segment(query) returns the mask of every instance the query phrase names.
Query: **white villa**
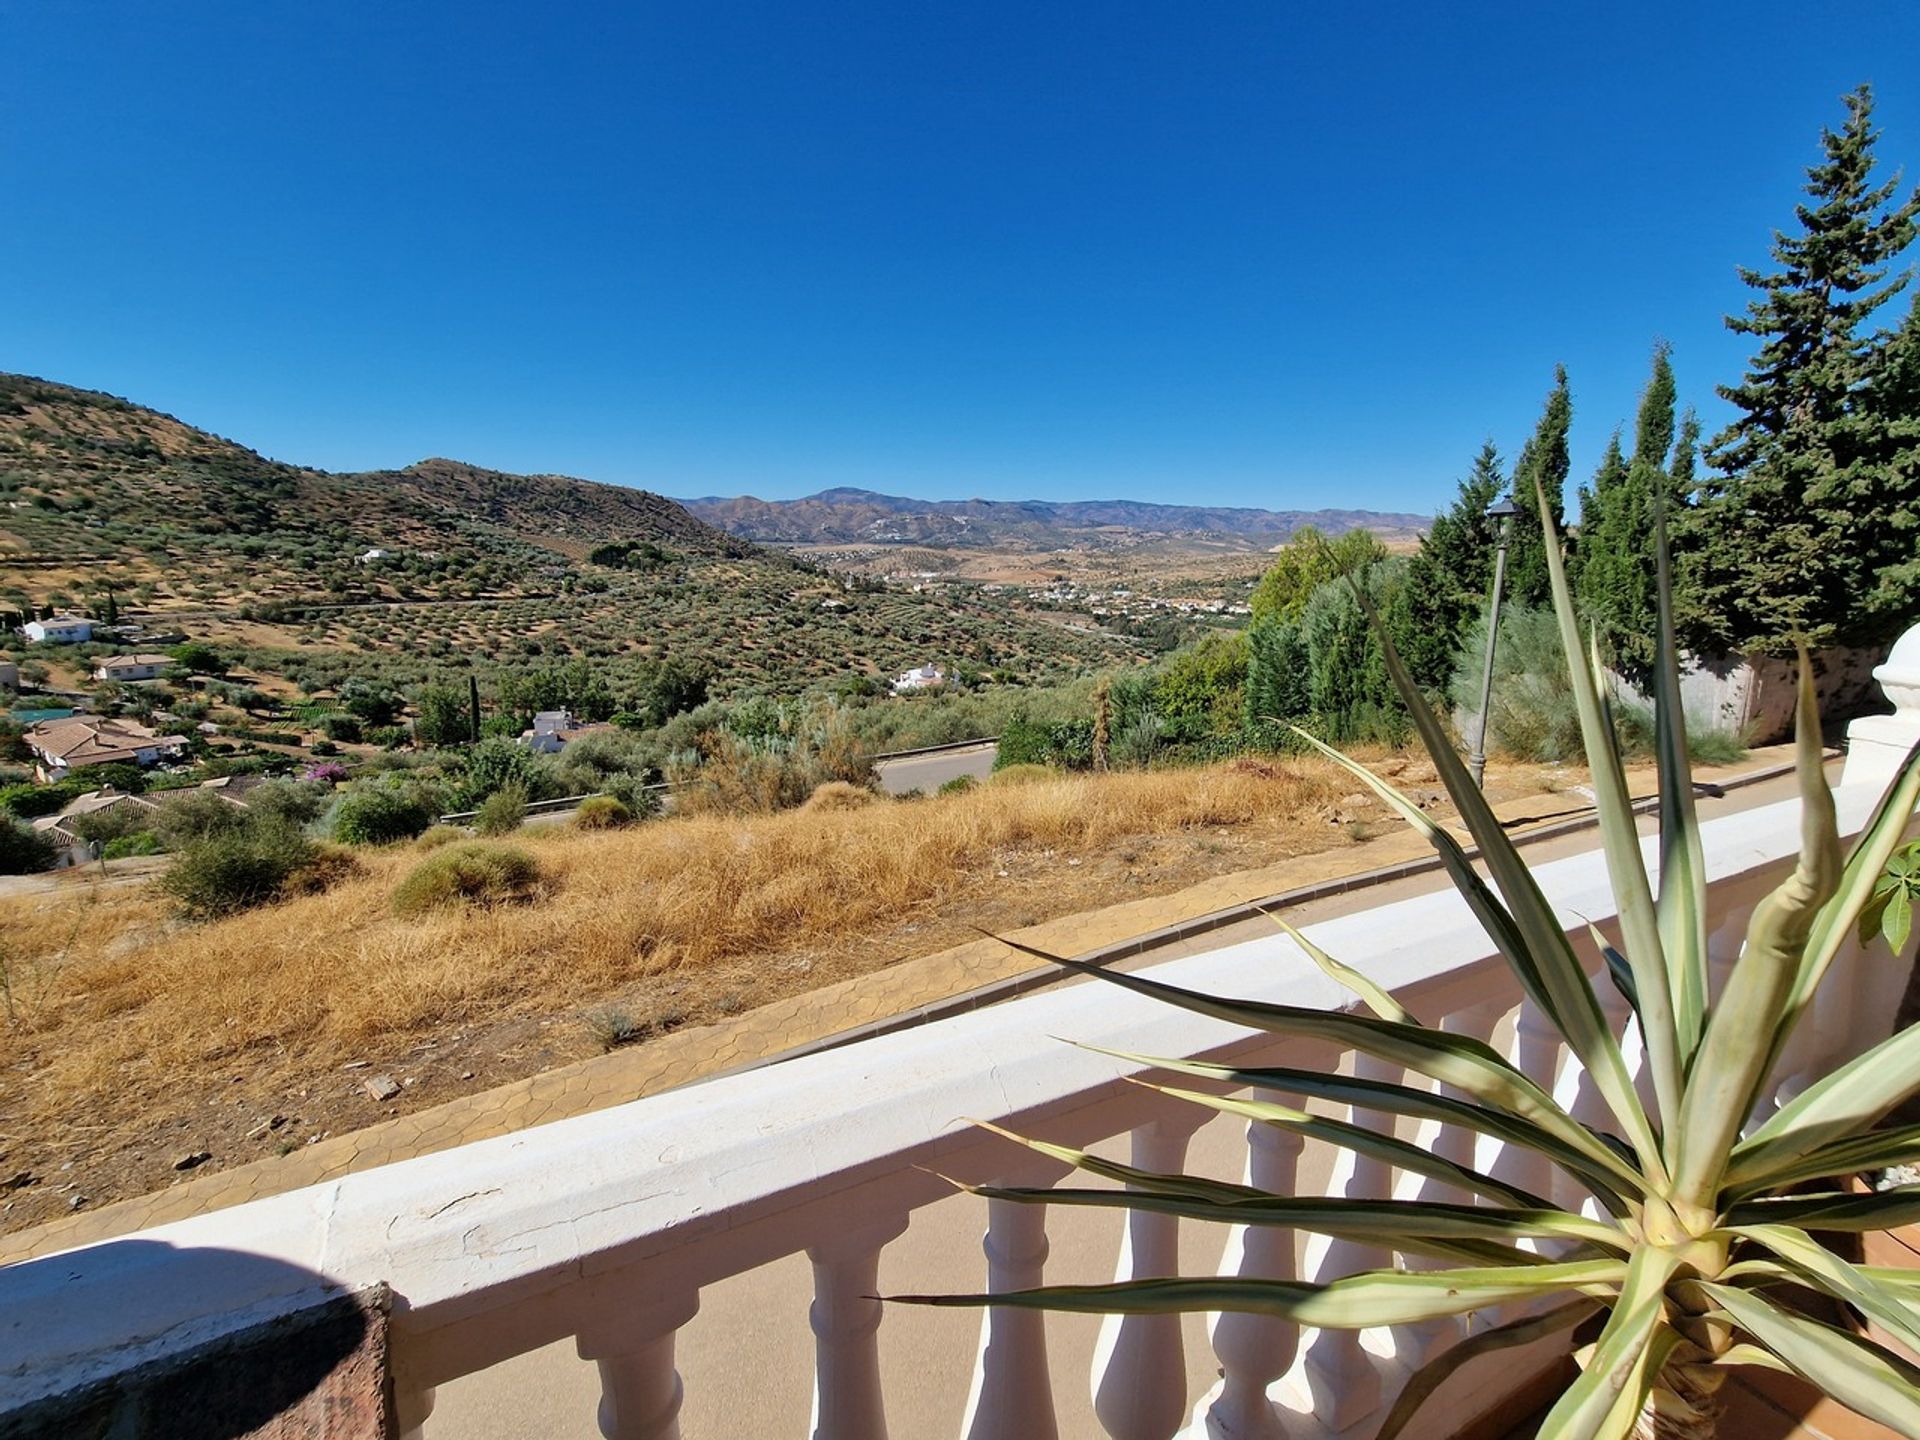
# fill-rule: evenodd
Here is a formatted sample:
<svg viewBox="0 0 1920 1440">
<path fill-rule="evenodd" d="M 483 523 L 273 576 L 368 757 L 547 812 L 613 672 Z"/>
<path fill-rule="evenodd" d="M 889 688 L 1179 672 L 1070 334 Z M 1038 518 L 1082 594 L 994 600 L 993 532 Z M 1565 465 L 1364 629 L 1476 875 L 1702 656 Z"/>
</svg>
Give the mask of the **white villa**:
<svg viewBox="0 0 1920 1440">
<path fill-rule="evenodd" d="M 162 654 L 139 653 L 108 657 L 100 661 L 93 671 L 93 678 L 102 681 L 138 681 L 158 678 L 174 663 L 171 657 Z"/>
<path fill-rule="evenodd" d="M 185 736 L 160 734 L 127 718 L 76 715 L 68 718 L 39 722 L 28 729 L 25 737 L 38 762 L 37 769 L 43 781 L 65 779 L 75 769 L 107 763 L 131 763 L 148 766 L 179 757 L 189 744 Z"/>
<path fill-rule="evenodd" d="M 891 689 L 897 694 L 931 688 L 945 683 L 948 678 L 947 674 L 938 664 L 931 663 L 905 671 L 891 680 Z"/>
<path fill-rule="evenodd" d="M 62 615 L 43 619 L 29 621 L 21 630 L 28 640 L 34 643 L 87 643 L 92 639 L 93 623 L 89 618 L 67 615 Z"/>
</svg>

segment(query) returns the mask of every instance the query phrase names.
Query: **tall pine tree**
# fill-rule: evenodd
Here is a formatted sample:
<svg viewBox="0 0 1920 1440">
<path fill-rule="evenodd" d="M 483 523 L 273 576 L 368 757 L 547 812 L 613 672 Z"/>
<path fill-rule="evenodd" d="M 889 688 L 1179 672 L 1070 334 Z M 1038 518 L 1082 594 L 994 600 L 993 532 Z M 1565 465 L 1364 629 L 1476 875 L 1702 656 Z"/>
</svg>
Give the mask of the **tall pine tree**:
<svg viewBox="0 0 1920 1440">
<path fill-rule="evenodd" d="M 1514 603 L 1532 606 L 1551 604 L 1544 534 L 1537 496 L 1543 491 L 1555 526 L 1564 529 L 1564 491 L 1571 470 L 1568 437 L 1573 412 L 1565 365 L 1559 365 L 1535 432 L 1525 444 L 1513 471 L 1513 497 L 1520 511 L 1514 518 L 1507 573 L 1507 595 Z"/>
<path fill-rule="evenodd" d="M 1871 91 L 1865 86 L 1846 97 L 1847 121 L 1839 132 L 1822 131 L 1823 160 L 1808 170 L 1808 202 L 1797 206 L 1798 233 L 1776 232 L 1771 274 L 1742 268 L 1741 278 L 1759 293 L 1742 316 L 1727 317 L 1729 328 L 1762 341 L 1742 383 L 1720 391 L 1741 413 L 1715 440 L 1710 458 L 1718 473 L 1702 487 L 1699 506 L 1681 532 L 1689 574 L 1697 582 L 1705 637 L 1743 648 L 1779 648 L 1797 633 L 1817 643 L 1876 640 L 1910 620 L 1913 590 L 1896 584 L 1883 593 L 1881 572 L 1911 556 L 1916 498 L 1889 461 L 1890 435 L 1904 421 L 1888 378 L 1896 337 L 1871 326 L 1876 311 L 1908 283 L 1905 274 L 1887 280 L 1891 264 L 1914 238 L 1920 191 L 1896 201 L 1897 179 L 1875 186 Z"/>
<path fill-rule="evenodd" d="M 1498 537 L 1495 523 L 1485 515 L 1505 485 L 1499 454 L 1491 439 L 1486 441 L 1460 484 L 1454 505 L 1435 520 L 1409 564 L 1406 581 L 1397 596 L 1390 623 L 1401 653 L 1417 683 L 1437 691 L 1447 686 L 1465 631 L 1487 603 Z"/>
</svg>

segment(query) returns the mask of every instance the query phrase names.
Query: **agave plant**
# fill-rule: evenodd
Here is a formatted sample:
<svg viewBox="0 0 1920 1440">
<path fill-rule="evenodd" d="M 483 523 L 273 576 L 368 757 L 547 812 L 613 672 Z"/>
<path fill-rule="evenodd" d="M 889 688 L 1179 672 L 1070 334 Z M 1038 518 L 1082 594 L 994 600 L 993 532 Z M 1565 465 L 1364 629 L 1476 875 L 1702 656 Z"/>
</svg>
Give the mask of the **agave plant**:
<svg viewBox="0 0 1920 1440">
<path fill-rule="evenodd" d="M 1853 849 L 1843 860 L 1804 653 L 1796 714 L 1803 843 L 1794 872 L 1758 905 L 1720 996 L 1709 999 L 1707 891 L 1684 730 L 1664 533 L 1658 563 L 1660 650 L 1656 681 L 1660 859 L 1657 890 L 1644 866 L 1597 653 L 1582 643 L 1555 534 L 1547 537 L 1551 579 L 1592 777 L 1623 944 L 1590 933 L 1639 1030 L 1652 1098 L 1644 1103 L 1575 946 L 1374 618 L 1388 667 L 1488 872 L 1483 878 L 1460 843 L 1383 780 L 1322 745 L 1428 839 L 1530 1002 L 1556 1027 L 1612 1118 L 1606 1131 L 1585 1125 L 1487 1043 L 1423 1025 L 1383 990 L 1293 932 L 1296 944 L 1356 995 L 1362 1014 L 1222 998 L 1032 950 L 1028 953 L 1188 1010 L 1271 1033 L 1329 1041 L 1424 1076 L 1444 1091 L 1328 1074 L 1129 1056 L 1129 1060 L 1243 1089 L 1336 1100 L 1371 1113 L 1456 1124 L 1539 1154 L 1593 1198 L 1579 1210 L 1563 1208 L 1378 1129 L 1320 1118 L 1280 1103 L 1153 1087 L 1355 1151 L 1469 1191 L 1478 1204 L 1299 1198 L 1189 1176 L 1154 1173 L 1034 1139 L 1022 1143 L 1129 1189 L 967 1187 L 991 1198 L 1057 1205 L 1121 1206 L 1222 1223 L 1287 1227 L 1383 1246 L 1453 1268 L 1371 1270 L 1322 1283 L 1210 1277 L 1042 1288 L 1007 1294 L 902 1298 L 947 1305 L 995 1305 L 1105 1313 L 1241 1309 L 1335 1330 L 1400 1325 L 1504 1307 L 1523 1311 L 1452 1347 L 1413 1375 L 1384 1421 L 1379 1440 L 1399 1434 L 1422 1402 L 1467 1358 L 1564 1330 L 1582 1365 L 1539 1431 L 1552 1440 L 1713 1436 L 1729 1366 L 1752 1363 L 1798 1373 L 1856 1412 L 1920 1438 L 1920 1368 L 1790 1298 L 1820 1291 L 1920 1350 L 1920 1278 L 1852 1263 L 1814 1239 L 1815 1232 L 1866 1232 L 1920 1221 L 1920 1185 L 1861 1196 L 1840 1189 L 1853 1172 L 1920 1160 L 1920 1127 L 1876 1129 L 1891 1108 L 1920 1090 L 1920 1026 L 1901 1032 L 1834 1070 L 1748 1128 L 1787 1043 L 1866 907 L 1920 800 L 1920 748 L 1910 756 Z"/>
</svg>

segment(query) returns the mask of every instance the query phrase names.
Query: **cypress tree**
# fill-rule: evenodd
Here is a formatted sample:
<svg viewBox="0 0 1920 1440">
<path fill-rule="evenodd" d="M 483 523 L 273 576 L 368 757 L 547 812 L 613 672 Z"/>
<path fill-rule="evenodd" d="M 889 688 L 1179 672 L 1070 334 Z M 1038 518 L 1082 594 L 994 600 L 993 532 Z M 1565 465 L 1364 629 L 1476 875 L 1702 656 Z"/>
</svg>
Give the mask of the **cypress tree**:
<svg viewBox="0 0 1920 1440">
<path fill-rule="evenodd" d="M 1418 684 L 1435 691 L 1445 687 L 1467 628 L 1487 604 L 1498 537 L 1496 524 L 1485 515 L 1505 485 L 1499 453 L 1490 438 L 1477 454 L 1450 509 L 1436 517 L 1413 558 L 1389 619 L 1397 646 Z"/>
<path fill-rule="evenodd" d="M 1690 473 L 1693 436 L 1683 432 L 1681 448 L 1674 445 L 1676 385 L 1667 344 L 1656 345 L 1650 377 L 1639 408 L 1631 461 L 1624 453 L 1616 432 L 1590 489 L 1581 490 L 1581 525 L 1576 585 L 1585 617 L 1594 625 L 1614 663 L 1628 676 L 1644 682 L 1655 658 L 1658 621 L 1654 543 L 1653 500 L 1663 494 L 1671 507 L 1680 483 L 1669 469 L 1669 455 L 1686 448 Z"/>
<path fill-rule="evenodd" d="M 1875 186 L 1871 90 L 1865 85 L 1846 97 L 1847 121 L 1840 131 L 1822 130 L 1823 160 L 1807 171 L 1810 202 L 1797 206 L 1798 233 L 1775 232 L 1773 273 L 1741 268 L 1740 277 L 1759 294 L 1728 326 L 1762 341 L 1742 383 L 1719 391 L 1741 413 L 1715 440 L 1710 458 L 1718 474 L 1703 485 L 1697 511 L 1682 533 L 1701 592 L 1701 620 L 1710 637 L 1740 647 L 1777 648 L 1796 633 L 1816 642 L 1869 642 L 1906 621 L 1906 593 L 1882 595 L 1879 572 L 1911 554 L 1915 497 L 1889 466 L 1889 434 L 1899 426 L 1899 402 L 1886 375 L 1895 353 L 1895 336 L 1870 328 L 1874 313 L 1907 284 L 1908 275 L 1887 279 L 1891 264 L 1914 238 L 1920 191 L 1896 203 L 1897 178 Z"/>
<path fill-rule="evenodd" d="M 1550 390 L 1534 433 L 1522 449 L 1513 475 L 1513 497 L 1520 511 L 1514 518 L 1507 572 L 1507 597 L 1515 603 L 1532 606 L 1549 605 L 1551 598 L 1545 547 L 1545 533 L 1538 505 L 1538 492 L 1543 490 L 1554 524 L 1563 528 L 1565 487 L 1571 470 L 1568 437 L 1573 410 L 1565 365 L 1556 365 L 1554 387 Z"/>
</svg>

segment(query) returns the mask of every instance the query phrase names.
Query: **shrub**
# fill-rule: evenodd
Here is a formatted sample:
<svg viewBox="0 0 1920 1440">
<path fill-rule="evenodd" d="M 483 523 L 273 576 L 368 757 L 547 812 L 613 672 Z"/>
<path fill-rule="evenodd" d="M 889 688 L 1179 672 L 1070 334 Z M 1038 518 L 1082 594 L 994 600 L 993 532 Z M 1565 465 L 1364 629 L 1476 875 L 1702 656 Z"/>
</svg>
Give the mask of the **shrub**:
<svg viewBox="0 0 1920 1440">
<path fill-rule="evenodd" d="M 475 808 L 498 792 L 511 787 L 519 791 L 523 806 L 528 798 L 551 798 L 552 784 L 540 758 L 516 740 L 498 737 L 483 740 L 466 752 L 461 762 L 461 778 L 454 796 L 455 809 Z"/>
<path fill-rule="evenodd" d="M 427 851 L 438 849 L 447 844 L 467 840 L 468 832 L 458 826 L 437 824 L 432 826 L 417 837 L 414 843 L 416 849 Z"/>
<path fill-rule="evenodd" d="M 324 810 L 328 799 L 328 788 L 318 781 L 285 779 L 268 782 L 257 787 L 246 795 L 246 812 L 253 817 L 278 819 L 296 827 L 302 827 L 316 820 Z"/>
<path fill-rule="evenodd" d="M 978 782 L 975 776 L 968 774 L 963 774 L 950 779 L 939 786 L 937 793 L 945 795 L 964 793 L 977 787 Z"/>
<path fill-rule="evenodd" d="M 120 836 L 109 841 L 103 846 L 102 859 L 109 860 L 164 853 L 164 847 L 158 837 L 149 830 Z"/>
<path fill-rule="evenodd" d="M 336 803 L 330 817 L 332 837 L 344 843 L 358 845 L 381 845 L 414 838 L 422 833 L 434 822 L 435 816 L 416 794 L 402 787 L 364 784 L 348 789 Z"/>
<path fill-rule="evenodd" d="M 68 780 L 44 786 L 27 783 L 0 787 L 0 809 L 20 819 L 30 819 L 59 812 L 70 799 L 93 788 L 83 782 Z"/>
<path fill-rule="evenodd" d="M 57 857 L 57 846 L 50 838 L 15 820 L 0 818 L 0 874 L 12 875 L 34 873 L 51 868 Z"/>
<path fill-rule="evenodd" d="M 421 863 L 396 887 L 391 901 L 396 914 L 406 917 L 453 905 L 495 905 L 528 901 L 534 897 L 542 878 L 538 863 L 531 854 L 519 848 L 475 841 L 441 847 Z"/>
<path fill-rule="evenodd" d="M 211 836 L 246 828 L 251 814 L 211 791 L 189 791 L 162 801 L 158 814 L 141 815 L 141 823 L 152 829 L 166 848 L 176 850 Z"/>
<path fill-rule="evenodd" d="M 361 718 L 347 711 L 327 713 L 320 718 L 320 726 L 329 740 L 344 743 L 360 743 L 364 732 Z"/>
<path fill-rule="evenodd" d="M 606 829 L 619 828 L 633 823 L 635 816 L 630 807 L 614 795 L 595 795 L 584 800 L 575 812 L 574 825 L 583 829 Z"/>
<path fill-rule="evenodd" d="M 482 836 L 497 836 L 507 834 L 519 829 L 524 822 L 527 811 L 526 792 L 516 784 L 509 784 L 488 796 L 480 806 L 476 818 L 475 828 Z"/>
<path fill-rule="evenodd" d="M 875 796 L 872 791 L 843 781 L 831 781 L 816 787 L 801 808 L 807 812 L 844 811 L 863 808 L 873 803 Z"/>
<path fill-rule="evenodd" d="M 278 899 L 292 876 L 316 860 L 315 847 L 291 828 L 279 823 L 260 823 L 203 837 L 185 846 L 158 883 L 185 916 L 206 920 L 241 911 Z"/>
</svg>

